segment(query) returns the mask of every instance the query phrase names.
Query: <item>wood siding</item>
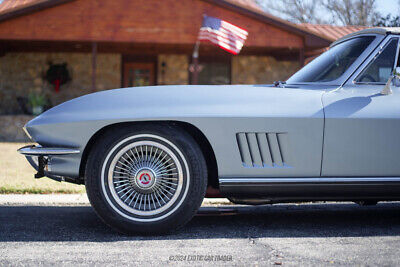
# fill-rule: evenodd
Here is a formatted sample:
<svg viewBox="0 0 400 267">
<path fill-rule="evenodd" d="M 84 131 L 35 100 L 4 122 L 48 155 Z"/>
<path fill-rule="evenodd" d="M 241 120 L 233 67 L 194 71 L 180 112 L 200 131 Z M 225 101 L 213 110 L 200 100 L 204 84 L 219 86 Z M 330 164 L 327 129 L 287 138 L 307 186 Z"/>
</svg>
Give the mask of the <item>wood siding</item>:
<svg viewBox="0 0 400 267">
<path fill-rule="evenodd" d="M 8 20 L 0 23 L 0 40 L 68 41 L 84 41 L 117 42 L 153 44 L 180 44 L 185 45 L 194 43 L 204 14 L 221 18 L 249 30 L 249 36 L 246 43 L 246 47 L 295 48 L 303 48 L 303 37 L 249 17 L 200 0 L 115 0 L 111 1 L 97 0 L 78 0 Z"/>
</svg>

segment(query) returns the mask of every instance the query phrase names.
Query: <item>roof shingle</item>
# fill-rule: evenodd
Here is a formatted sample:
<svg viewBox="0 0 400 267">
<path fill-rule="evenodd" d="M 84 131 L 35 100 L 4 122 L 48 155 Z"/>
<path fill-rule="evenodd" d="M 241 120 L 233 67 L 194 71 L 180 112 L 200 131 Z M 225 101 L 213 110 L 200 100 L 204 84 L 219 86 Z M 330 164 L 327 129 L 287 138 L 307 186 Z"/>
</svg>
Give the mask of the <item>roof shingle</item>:
<svg viewBox="0 0 400 267">
<path fill-rule="evenodd" d="M 27 7 L 32 6 L 41 2 L 43 2 L 43 0 L 2 0 L 4 1 L 0 2 L 0 14 L 6 13 L 23 8 Z"/>
<path fill-rule="evenodd" d="M 299 25 L 310 31 L 320 35 L 326 36 L 329 40 L 334 41 L 348 34 L 368 28 L 369 27 L 363 26 L 338 26 L 322 24 L 310 24 L 304 23 Z"/>
<path fill-rule="evenodd" d="M 11 12 L 17 10 L 36 5 L 36 4 L 49 1 L 50 0 L 0 0 L 0 14 Z M 252 9 L 261 10 L 261 7 L 259 6 L 255 0 L 228 0 L 228 1 L 241 6 Z"/>
<path fill-rule="evenodd" d="M 225 0 L 232 3 L 246 8 L 255 10 L 262 11 L 262 9 L 260 5 L 254 0 Z"/>
</svg>

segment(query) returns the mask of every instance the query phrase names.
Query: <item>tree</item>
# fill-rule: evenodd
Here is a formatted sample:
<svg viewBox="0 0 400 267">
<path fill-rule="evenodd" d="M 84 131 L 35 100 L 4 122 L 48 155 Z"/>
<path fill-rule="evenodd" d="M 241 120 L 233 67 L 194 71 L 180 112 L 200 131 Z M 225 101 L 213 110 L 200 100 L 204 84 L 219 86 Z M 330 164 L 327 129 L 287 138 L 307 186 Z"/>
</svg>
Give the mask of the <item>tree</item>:
<svg viewBox="0 0 400 267">
<path fill-rule="evenodd" d="M 379 14 L 376 10 L 376 0 L 325 0 L 323 4 L 327 11 L 329 10 L 333 18 L 338 20 L 344 25 L 358 25 L 371 26 L 375 24 L 379 17 Z"/>
<path fill-rule="evenodd" d="M 263 7 L 268 11 L 275 14 L 279 14 L 284 16 L 284 18 L 295 23 L 324 23 L 323 19 L 317 14 L 318 8 L 320 8 L 323 0 L 278 0 L 280 1 L 272 0 L 257 0 L 259 4 Z"/>
<path fill-rule="evenodd" d="M 400 27 L 400 16 L 393 16 L 390 14 L 389 14 L 385 17 L 380 17 L 375 25 L 375 26 L 386 27 Z"/>
<path fill-rule="evenodd" d="M 296 23 L 325 23 L 343 25 L 358 25 L 371 26 L 376 24 L 380 17 L 379 13 L 376 10 L 376 0 L 293 0 L 257 0 L 260 5 L 264 7 L 266 11 L 284 18 Z"/>
</svg>

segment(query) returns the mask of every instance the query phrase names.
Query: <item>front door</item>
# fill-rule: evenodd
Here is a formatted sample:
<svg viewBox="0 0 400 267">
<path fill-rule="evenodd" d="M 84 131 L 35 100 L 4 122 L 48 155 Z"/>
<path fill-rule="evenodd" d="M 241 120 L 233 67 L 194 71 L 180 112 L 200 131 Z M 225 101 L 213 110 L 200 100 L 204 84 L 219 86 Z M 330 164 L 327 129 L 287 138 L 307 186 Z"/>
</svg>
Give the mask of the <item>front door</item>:
<svg viewBox="0 0 400 267">
<path fill-rule="evenodd" d="M 124 81 L 124 87 L 148 86 L 155 85 L 155 64 L 151 62 L 148 62 L 144 63 L 125 63 L 124 66 L 124 78 L 123 83 Z"/>
<path fill-rule="evenodd" d="M 343 87 L 335 91 L 323 94 L 323 100 L 325 115 L 325 127 L 322 172 L 322 176 L 341 177 L 345 176 L 364 177 L 400 176 L 400 87 L 393 87 L 393 94 L 387 95 L 380 94 L 397 63 L 396 56 L 398 52 L 398 37 L 388 38 L 378 50 L 374 52 L 364 64 L 349 80 Z"/>
</svg>

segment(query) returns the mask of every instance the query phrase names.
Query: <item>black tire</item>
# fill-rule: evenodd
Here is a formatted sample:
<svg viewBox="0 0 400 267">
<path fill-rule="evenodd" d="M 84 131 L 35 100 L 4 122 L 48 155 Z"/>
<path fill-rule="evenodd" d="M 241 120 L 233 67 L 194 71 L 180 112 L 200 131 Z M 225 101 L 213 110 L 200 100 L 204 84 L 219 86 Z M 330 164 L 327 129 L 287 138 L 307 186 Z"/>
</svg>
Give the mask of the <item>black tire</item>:
<svg viewBox="0 0 400 267">
<path fill-rule="evenodd" d="M 374 206 L 378 204 L 378 201 L 376 200 L 364 200 L 360 201 L 355 201 L 355 203 L 361 206 Z"/>
<path fill-rule="evenodd" d="M 98 138 L 89 154 L 85 172 L 85 184 L 89 201 L 96 212 L 105 223 L 120 232 L 126 234 L 161 234 L 178 228 L 184 225 L 194 216 L 204 199 L 207 183 L 207 169 L 204 157 L 198 145 L 191 136 L 179 127 L 166 124 L 150 124 L 146 123 L 113 128 L 108 130 Z M 165 163 L 166 159 L 160 160 L 164 156 L 169 160 Z M 126 197 L 120 192 L 125 190 Z M 156 169 L 161 164 L 162 168 Z"/>
</svg>

